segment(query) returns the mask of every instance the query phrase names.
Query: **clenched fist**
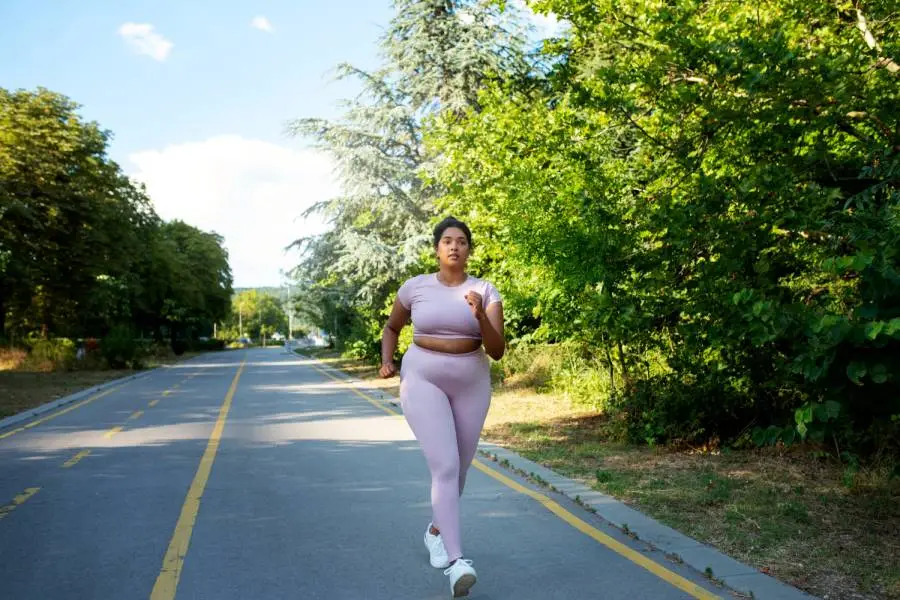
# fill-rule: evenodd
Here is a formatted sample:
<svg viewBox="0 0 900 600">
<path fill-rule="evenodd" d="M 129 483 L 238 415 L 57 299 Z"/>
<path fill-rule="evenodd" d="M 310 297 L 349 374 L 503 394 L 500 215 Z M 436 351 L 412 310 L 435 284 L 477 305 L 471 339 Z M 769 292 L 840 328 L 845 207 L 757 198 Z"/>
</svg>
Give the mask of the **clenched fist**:
<svg viewBox="0 0 900 600">
<path fill-rule="evenodd" d="M 397 372 L 396 366 L 392 362 L 387 364 L 383 364 L 380 369 L 379 372 L 380 377 L 386 379 L 393 377 Z"/>
<path fill-rule="evenodd" d="M 482 295 L 474 291 L 470 291 L 465 298 L 471 309 L 474 317 L 480 322 L 486 317 L 483 307 L 483 299 Z"/>
</svg>

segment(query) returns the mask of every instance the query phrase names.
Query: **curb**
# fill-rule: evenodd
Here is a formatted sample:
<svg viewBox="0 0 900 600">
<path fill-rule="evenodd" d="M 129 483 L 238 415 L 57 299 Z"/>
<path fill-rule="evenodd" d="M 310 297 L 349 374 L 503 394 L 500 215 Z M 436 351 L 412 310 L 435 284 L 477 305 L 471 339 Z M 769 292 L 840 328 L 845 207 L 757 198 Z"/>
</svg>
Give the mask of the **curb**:
<svg viewBox="0 0 900 600">
<path fill-rule="evenodd" d="M 111 387 L 121 386 L 134 380 L 149 376 L 160 369 L 169 368 L 160 366 L 93 386 L 75 393 L 10 416 L 0 420 L 0 432 L 53 411 L 57 409 L 81 400 L 87 397 L 103 391 Z M 188 362 L 199 357 L 193 357 L 183 362 Z"/>
<path fill-rule="evenodd" d="M 669 555 L 700 573 L 705 573 L 731 590 L 752 598 L 771 600 L 816 600 L 816 597 L 742 563 L 647 516 L 610 496 L 589 488 L 583 484 L 565 477 L 510 450 L 492 443 L 480 441 L 478 453 L 505 468 L 521 472 L 534 481 L 543 481 L 546 487 L 563 495 L 619 529 L 631 534 L 634 538 Z M 345 380 L 363 383 L 359 388 L 377 399 L 399 408 L 400 404 L 398 399 L 382 390 L 365 386 L 364 381 L 325 364 L 312 356 L 299 355 L 317 362 L 320 367 Z"/>
</svg>

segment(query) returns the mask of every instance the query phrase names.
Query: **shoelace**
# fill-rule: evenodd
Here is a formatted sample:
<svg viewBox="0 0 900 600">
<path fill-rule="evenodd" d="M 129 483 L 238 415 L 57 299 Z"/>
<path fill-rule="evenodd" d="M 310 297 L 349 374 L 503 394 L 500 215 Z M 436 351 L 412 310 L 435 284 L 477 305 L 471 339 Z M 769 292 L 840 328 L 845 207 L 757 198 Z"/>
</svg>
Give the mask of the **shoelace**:
<svg viewBox="0 0 900 600">
<path fill-rule="evenodd" d="M 458 559 L 456 562 L 444 571 L 444 575 L 448 575 L 449 576 L 454 569 L 459 563 L 463 563 L 471 567 L 473 563 L 473 561 L 469 559 Z"/>
</svg>

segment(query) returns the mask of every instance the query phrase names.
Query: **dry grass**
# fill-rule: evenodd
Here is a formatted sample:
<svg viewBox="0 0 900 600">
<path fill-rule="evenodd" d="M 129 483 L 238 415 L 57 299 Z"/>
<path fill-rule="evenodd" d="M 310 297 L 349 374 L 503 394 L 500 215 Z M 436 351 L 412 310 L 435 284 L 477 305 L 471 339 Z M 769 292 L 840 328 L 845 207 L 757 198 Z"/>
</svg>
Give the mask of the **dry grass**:
<svg viewBox="0 0 900 600">
<path fill-rule="evenodd" d="M 615 497 L 694 538 L 710 544 L 733 557 L 824 599 L 900 599 L 900 482 L 889 477 L 887 467 L 866 469 L 849 478 L 843 466 L 804 447 L 711 453 L 630 446 L 611 442 L 604 415 L 574 406 L 553 395 L 539 393 L 530 387 L 539 377 L 496 388 L 483 437 Z M 336 367 L 396 394 L 398 381 L 375 380 L 375 367 L 325 353 L 320 356 Z"/>
<path fill-rule="evenodd" d="M 4 370 L 0 372 L 0 418 L 10 416 L 29 409 L 102 383 L 129 375 L 130 371 L 84 371 L 62 372 L 29 372 Z"/>
<path fill-rule="evenodd" d="M 35 363 L 29 360 L 26 353 L 19 349 L 0 348 L 0 418 L 7 417 L 97 385 L 133 374 L 132 370 L 81 369 L 70 371 L 55 370 L 53 363 Z M 173 356 L 152 358 L 147 367 L 153 367 L 174 364 L 201 354 L 196 352 L 189 352 L 179 357 Z"/>
<path fill-rule="evenodd" d="M 25 363 L 27 358 L 27 354 L 24 350 L 16 348 L 0 348 L 0 372 L 15 370 L 21 368 Z"/>
<path fill-rule="evenodd" d="M 517 422 L 509 409 L 502 424 L 486 427 L 485 438 L 615 497 L 690 536 L 710 544 L 739 560 L 823 598 L 900 598 L 900 482 L 889 480 L 886 470 L 873 469 L 859 474 L 852 486 L 844 485 L 844 469 L 830 460 L 815 458 L 809 449 L 726 452 L 717 454 L 626 446 L 610 442 L 604 434 L 605 418 L 599 415 L 566 416 L 540 421 L 524 411 Z M 510 399 L 499 393 L 498 406 Z"/>
</svg>

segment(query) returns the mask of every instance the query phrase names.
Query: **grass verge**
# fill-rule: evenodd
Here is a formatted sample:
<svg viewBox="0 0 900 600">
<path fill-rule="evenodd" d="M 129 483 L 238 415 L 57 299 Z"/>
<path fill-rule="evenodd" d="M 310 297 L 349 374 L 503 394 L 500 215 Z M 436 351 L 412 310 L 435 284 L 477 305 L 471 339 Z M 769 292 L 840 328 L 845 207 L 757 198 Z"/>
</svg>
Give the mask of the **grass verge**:
<svg viewBox="0 0 900 600">
<path fill-rule="evenodd" d="M 101 370 L 46 371 L 28 368 L 20 356 L 12 351 L 4 351 L 0 356 L 0 419 L 4 418 L 78 392 L 91 387 L 134 374 L 133 370 Z M 189 352 L 178 357 L 174 356 L 148 359 L 148 368 L 175 364 L 201 354 L 200 352 Z"/>
<path fill-rule="evenodd" d="M 900 483 L 887 466 L 866 468 L 851 474 L 840 464 L 805 447 L 713 452 L 700 449 L 647 448 L 611 442 L 605 416 L 520 384 L 496 387 L 483 438 L 608 494 L 674 528 L 768 574 L 824 599 L 900 599 Z M 331 351 L 315 351 L 316 357 L 397 396 L 399 380 L 377 380 L 377 368 L 366 363 L 342 358 Z"/>
</svg>

